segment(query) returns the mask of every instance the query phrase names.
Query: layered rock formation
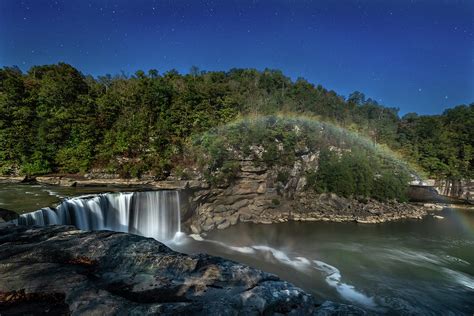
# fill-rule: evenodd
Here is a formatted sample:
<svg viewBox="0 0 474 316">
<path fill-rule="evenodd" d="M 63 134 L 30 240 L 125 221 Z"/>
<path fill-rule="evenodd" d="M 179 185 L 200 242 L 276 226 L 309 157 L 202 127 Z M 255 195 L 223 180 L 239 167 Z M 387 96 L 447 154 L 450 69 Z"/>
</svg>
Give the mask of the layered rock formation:
<svg viewBox="0 0 474 316">
<path fill-rule="evenodd" d="M 190 200 L 187 207 L 191 210 L 188 221 L 189 226 L 194 233 L 216 229 L 223 229 L 240 222 L 248 222 L 268 224 L 272 223 L 285 222 L 289 220 L 304 221 L 353 221 L 363 223 L 376 223 L 407 218 L 421 218 L 427 214 L 427 210 L 421 205 L 401 203 L 394 201 L 382 202 L 368 198 L 345 198 L 332 194 L 317 194 L 311 190 L 307 190 L 306 171 L 317 169 L 318 161 L 318 153 L 304 152 L 295 163 L 292 169 L 277 167 L 256 167 L 252 161 L 243 159 L 239 161 L 240 169 L 232 183 L 216 188 L 188 189 Z"/>
<path fill-rule="evenodd" d="M 66 315 L 70 314 L 105 315 L 155 314 L 172 315 L 267 315 L 275 314 L 304 315 L 363 314 L 362 310 L 354 307 L 327 302 L 321 305 L 310 295 L 273 275 L 230 261 L 207 255 L 186 255 L 175 252 L 155 240 L 129 234 L 109 232 L 84 232 L 68 226 L 52 226 L 40 228 L 15 227 L 0 229 L 0 315 L 39 314 Z"/>
</svg>

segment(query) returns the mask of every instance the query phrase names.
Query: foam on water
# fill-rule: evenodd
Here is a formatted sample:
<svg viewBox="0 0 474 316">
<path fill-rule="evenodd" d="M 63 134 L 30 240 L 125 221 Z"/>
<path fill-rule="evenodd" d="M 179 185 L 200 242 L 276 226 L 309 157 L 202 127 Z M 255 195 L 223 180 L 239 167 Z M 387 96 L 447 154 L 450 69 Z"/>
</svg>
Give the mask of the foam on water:
<svg viewBox="0 0 474 316">
<path fill-rule="evenodd" d="M 446 258 L 448 262 L 459 263 L 457 264 L 467 265 L 471 265 L 470 263 L 462 259 L 448 255 L 446 255 Z"/>
<path fill-rule="evenodd" d="M 474 290 L 474 278 L 471 276 L 461 272 L 452 270 L 447 268 L 443 268 L 443 271 L 451 277 L 455 279 L 457 283 L 463 286 L 472 290 Z"/>
<path fill-rule="evenodd" d="M 301 257 L 297 257 L 293 259 L 292 259 L 284 252 L 280 250 L 267 246 L 262 245 L 258 245 L 256 246 L 251 246 L 251 248 L 264 252 L 266 252 L 271 253 L 274 258 L 280 262 L 284 264 L 292 266 L 297 269 L 304 270 L 302 269 L 306 269 L 310 266 L 310 262 L 307 258 Z"/>
<path fill-rule="evenodd" d="M 43 191 L 46 191 L 50 196 L 54 196 L 59 198 L 61 199 L 65 197 L 61 195 L 57 192 L 50 190 L 46 189 Z"/>
<path fill-rule="evenodd" d="M 335 288 L 340 295 L 347 300 L 356 303 L 360 304 L 369 308 L 374 308 L 377 306 L 375 302 L 373 297 L 369 297 L 360 292 L 356 290 L 354 286 L 341 282 L 341 274 L 339 270 L 335 267 L 324 262 L 317 260 L 312 260 L 316 265 L 316 269 L 320 270 L 326 274 L 326 281 L 328 285 Z"/>
<path fill-rule="evenodd" d="M 354 286 L 341 282 L 341 273 L 337 268 L 319 260 L 312 260 L 316 265 L 316 269 L 325 273 L 325 279 L 328 285 L 335 288 L 341 297 L 354 303 L 357 303 L 371 309 L 376 309 L 377 305 L 375 302 L 373 297 L 369 297 L 359 291 Z M 214 243 L 222 246 L 228 249 L 239 252 L 249 254 L 255 253 L 257 251 L 265 255 L 264 258 L 269 259 L 268 254 L 279 262 L 292 267 L 298 270 L 306 270 L 312 266 L 311 261 L 307 258 L 299 256 L 295 257 L 290 257 L 287 253 L 269 246 L 264 245 L 242 246 L 232 246 L 219 241 L 203 239 L 200 235 L 190 235 L 194 240 Z"/>
<path fill-rule="evenodd" d="M 176 232 L 173 238 L 170 242 L 171 243 L 176 245 L 180 245 L 184 243 L 186 240 L 186 234 L 180 231 L 179 231 L 177 232 Z"/>
<path fill-rule="evenodd" d="M 255 250 L 250 247 L 246 247 L 246 246 L 243 247 L 229 246 L 230 249 L 241 253 L 252 254 L 250 253 L 255 253 Z"/>
<path fill-rule="evenodd" d="M 255 250 L 250 247 L 244 246 L 232 246 L 222 242 L 213 240 L 207 240 L 203 239 L 200 235 L 191 235 L 192 238 L 197 241 L 203 241 L 213 243 L 218 245 L 236 252 L 247 254 L 255 253 Z"/>
<path fill-rule="evenodd" d="M 414 251 L 407 249 L 402 248 L 400 249 L 393 249 L 387 250 L 388 253 L 387 258 L 388 256 L 391 260 L 402 261 L 405 263 L 416 265 L 423 265 L 426 263 L 430 263 L 436 265 L 441 264 L 441 258 L 435 255 L 427 253 Z"/>
<path fill-rule="evenodd" d="M 196 234 L 190 234 L 189 237 L 191 237 L 193 239 L 197 241 L 204 241 L 204 239 L 200 236 L 202 235 Z"/>
</svg>

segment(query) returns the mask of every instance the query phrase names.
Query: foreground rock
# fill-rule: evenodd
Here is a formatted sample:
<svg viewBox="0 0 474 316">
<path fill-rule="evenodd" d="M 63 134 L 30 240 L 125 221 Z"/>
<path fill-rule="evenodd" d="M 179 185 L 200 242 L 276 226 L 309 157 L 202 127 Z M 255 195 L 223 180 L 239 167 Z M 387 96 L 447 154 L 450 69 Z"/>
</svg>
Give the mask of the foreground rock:
<svg viewBox="0 0 474 316">
<path fill-rule="evenodd" d="M 3 223 L 7 222 L 12 221 L 18 218 L 19 216 L 16 212 L 9 210 L 1 208 L 0 209 L 0 224 Z"/>
<path fill-rule="evenodd" d="M 105 315 L 143 314 L 220 315 L 260 315 L 279 314 L 302 315 L 360 314 L 364 312 L 352 306 L 330 303 L 318 304 L 312 296 L 273 275 L 233 262 L 207 255 L 186 255 L 175 252 L 155 240 L 128 234 L 109 232 L 83 232 L 69 226 L 52 226 L 41 228 L 13 227 L 0 230 L 0 315 L 49 313 L 55 315 L 70 314 Z"/>
</svg>

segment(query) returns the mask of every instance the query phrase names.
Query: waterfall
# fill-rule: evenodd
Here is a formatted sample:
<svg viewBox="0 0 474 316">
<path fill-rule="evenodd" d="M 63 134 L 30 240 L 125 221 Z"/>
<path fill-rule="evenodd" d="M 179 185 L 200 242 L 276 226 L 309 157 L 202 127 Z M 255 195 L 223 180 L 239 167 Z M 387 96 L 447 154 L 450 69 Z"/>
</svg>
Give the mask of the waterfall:
<svg viewBox="0 0 474 316">
<path fill-rule="evenodd" d="M 50 208 L 43 208 L 34 212 L 20 215 L 19 225 L 51 225 L 58 224 L 73 225 L 82 230 L 109 230 L 121 232 L 127 232 L 164 241 L 172 239 L 175 235 L 181 231 L 180 196 L 178 191 L 164 190 L 156 191 L 125 193 L 111 193 L 79 197 L 65 200 L 54 209 Z"/>
</svg>

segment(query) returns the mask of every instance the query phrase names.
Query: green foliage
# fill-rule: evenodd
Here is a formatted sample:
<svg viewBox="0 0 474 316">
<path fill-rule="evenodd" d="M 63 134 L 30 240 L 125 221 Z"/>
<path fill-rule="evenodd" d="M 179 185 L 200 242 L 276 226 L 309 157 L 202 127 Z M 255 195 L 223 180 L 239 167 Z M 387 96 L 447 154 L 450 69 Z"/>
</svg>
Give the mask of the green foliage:
<svg viewBox="0 0 474 316">
<path fill-rule="evenodd" d="M 373 144 L 383 143 L 400 152 L 413 163 L 420 166 L 431 176 L 456 179 L 474 178 L 474 104 L 455 107 L 437 116 L 419 116 L 411 114 L 399 119 L 397 108 L 386 108 L 359 92 L 352 93 L 347 99 L 320 86 L 316 86 L 299 77 L 295 82 L 277 70 L 233 69 L 226 72 L 204 72 L 194 66 L 190 74 L 183 75 L 174 70 L 161 74 L 156 70 L 138 71 L 132 77 L 107 75 L 96 78 L 85 76 L 68 64 L 60 63 L 56 65 L 33 66 L 26 74 L 16 67 L 0 68 L 0 173 L 11 174 L 18 170 L 24 174 L 40 174 L 52 172 L 83 173 L 95 167 L 133 177 L 150 171 L 158 179 L 164 178 L 176 167 L 184 169 L 189 161 L 196 162 L 205 169 L 208 176 L 220 174 L 231 177 L 235 170 L 229 166 L 221 170 L 232 157 L 233 150 L 243 154 L 256 156 L 260 164 L 290 166 L 305 147 L 314 148 L 333 146 L 353 149 L 349 133 L 334 130 L 322 135 L 320 129 L 328 126 L 304 126 L 300 134 L 291 124 L 283 124 L 274 113 L 290 112 L 299 116 L 306 116 L 333 123 L 370 138 Z M 345 195 L 374 195 L 375 186 L 388 181 L 393 186 L 397 184 L 372 167 L 373 163 L 354 151 L 350 159 L 339 158 L 325 166 L 334 172 L 331 180 L 312 179 L 318 191 L 335 190 Z M 255 124 L 227 124 L 243 117 L 258 118 L 263 115 L 274 117 Z M 400 195 L 383 191 L 379 186 L 377 195 L 384 197 Z M 197 153 L 190 161 L 183 159 L 191 150 Z M 254 149 L 261 145 L 265 150 L 259 154 Z M 346 179 L 345 184 L 339 185 L 339 179 Z M 219 128 L 227 125 L 227 132 Z M 308 174 L 309 178 L 322 176 Z M 358 144 L 364 148 L 371 144 Z"/>
<path fill-rule="evenodd" d="M 361 196 L 368 197 L 372 197 L 379 200 L 384 200 L 396 199 L 402 201 L 406 201 L 406 191 L 410 178 L 409 174 L 400 167 L 370 152 L 356 151 L 348 151 L 338 152 L 325 149 L 320 154 L 318 170 L 307 173 L 308 185 L 317 192 L 321 193 L 330 192 L 347 197 L 356 197 Z"/>
<path fill-rule="evenodd" d="M 401 173 L 397 173 L 389 172 L 385 171 L 377 175 L 375 179 L 372 192 L 372 196 L 377 199 L 384 201 L 389 200 L 396 199 L 403 202 L 407 200 L 406 192 L 407 190 L 407 183 L 410 179 L 407 174 Z"/>
<path fill-rule="evenodd" d="M 37 175 L 46 174 L 52 171 L 47 161 L 41 160 L 35 160 L 32 162 L 27 162 L 22 165 L 21 170 L 22 174 L 29 175 Z"/>
<path fill-rule="evenodd" d="M 286 170 L 280 170 L 277 174 L 277 176 L 276 181 L 285 184 L 288 182 L 290 175 L 288 171 Z"/>
<path fill-rule="evenodd" d="M 324 148 L 320 153 L 318 170 L 315 175 L 310 176 L 310 181 L 309 185 L 313 187 L 318 193 L 329 192 L 333 192 L 342 196 L 350 196 L 355 193 L 355 184 L 354 173 L 351 162 L 350 155 L 345 153 L 340 155 L 336 152 Z"/>
<path fill-rule="evenodd" d="M 81 172 L 85 173 L 89 169 L 92 156 L 92 148 L 91 144 L 86 141 L 83 141 L 78 144 L 71 146 L 63 147 L 58 150 L 56 158 L 57 164 L 60 171 L 68 173 L 74 173 Z"/>
<path fill-rule="evenodd" d="M 433 116 L 424 116 L 408 115 L 404 116 L 399 125 L 398 140 L 402 147 L 402 153 L 409 159 L 423 168 L 431 177 L 443 179 L 459 179 L 463 178 L 472 179 L 474 175 L 474 103 L 469 106 L 459 106 L 445 111 L 443 115 Z"/>
<path fill-rule="evenodd" d="M 280 200 L 278 199 L 272 199 L 272 205 L 277 206 L 281 204 Z"/>
<path fill-rule="evenodd" d="M 240 169 L 240 164 L 236 161 L 225 161 L 219 169 L 213 172 L 209 171 L 206 173 L 208 181 L 213 185 L 218 186 L 223 185 L 227 185 L 233 182 L 237 176 Z"/>
</svg>

